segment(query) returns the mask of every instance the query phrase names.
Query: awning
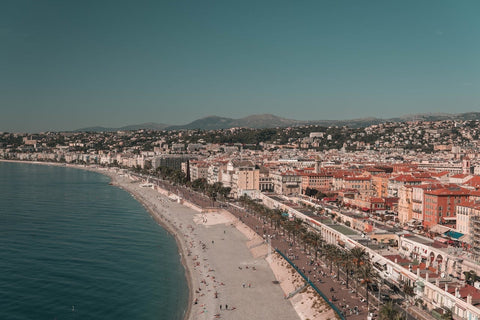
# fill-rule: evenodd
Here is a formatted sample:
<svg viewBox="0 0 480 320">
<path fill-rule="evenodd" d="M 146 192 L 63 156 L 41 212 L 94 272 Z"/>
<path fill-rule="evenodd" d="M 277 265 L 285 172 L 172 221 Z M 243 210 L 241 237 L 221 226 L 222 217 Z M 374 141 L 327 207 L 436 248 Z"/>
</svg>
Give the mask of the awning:
<svg viewBox="0 0 480 320">
<path fill-rule="evenodd" d="M 433 226 L 429 231 L 432 232 L 434 232 L 442 234 L 449 231 L 451 229 L 449 228 L 444 226 L 438 225 Z"/>
<path fill-rule="evenodd" d="M 444 234 L 444 235 L 453 239 L 457 239 L 461 238 L 464 234 L 462 234 L 462 233 L 450 230 L 451 231 L 449 231 L 445 233 Z"/>
</svg>

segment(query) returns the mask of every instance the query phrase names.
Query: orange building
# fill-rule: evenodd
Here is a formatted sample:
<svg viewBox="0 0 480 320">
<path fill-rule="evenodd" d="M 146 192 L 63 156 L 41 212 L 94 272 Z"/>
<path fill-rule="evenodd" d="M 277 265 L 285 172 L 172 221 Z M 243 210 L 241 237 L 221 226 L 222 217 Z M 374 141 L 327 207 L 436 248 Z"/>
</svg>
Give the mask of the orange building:
<svg viewBox="0 0 480 320">
<path fill-rule="evenodd" d="M 429 228 L 437 224 L 454 224 L 456 218 L 455 207 L 463 201 L 466 201 L 469 197 L 470 190 L 464 188 L 451 186 L 451 187 L 428 191 L 424 190 L 424 207 L 423 211 L 424 215 L 423 226 Z"/>
<path fill-rule="evenodd" d="M 372 182 L 372 187 L 375 193 L 375 196 L 383 198 L 388 196 L 388 184 L 390 176 L 389 174 L 376 174 L 378 175 L 373 175 L 371 180 Z"/>
<path fill-rule="evenodd" d="M 332 175 L 327 173 L 302 173 L 301 176 L 302 181 L 301 183 L 302 193 L 304 193 L 307 188 L 314 189 L 324 192 L 330 190 L 332 185 Z"/>
</svg>

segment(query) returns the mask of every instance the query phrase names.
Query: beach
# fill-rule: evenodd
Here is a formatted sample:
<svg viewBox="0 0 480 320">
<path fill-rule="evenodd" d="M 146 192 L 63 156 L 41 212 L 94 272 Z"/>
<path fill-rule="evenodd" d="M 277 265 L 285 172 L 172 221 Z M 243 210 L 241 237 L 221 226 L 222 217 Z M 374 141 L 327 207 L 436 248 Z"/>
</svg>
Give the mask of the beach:
<svg viewBox="0 0 480 320">
<path fill-rule="evenodd" d="M 205 211 L 188 202 L 179 203 L 177 196 L 157 187 L 141 187 L 141 181 L 134 181 L 126 175 L 119 175 L 110 171 L 99 170 L 112 178 L 112 183 L 131 193 L 150 213 L 158 222 L 174 235 L 177 240 L 182 261 L 185 265 L 190 291 L 190 304 L 184 319 L 335 319 L 334 314 L 318 297 L 307 289 L 289 299 L 285 298 L 287 294 L 302 286 L 302 282 L 280 257 L 270 254 L 270 249 L 263 239 L 227 211 L 220 209 Z"/>
</svg>

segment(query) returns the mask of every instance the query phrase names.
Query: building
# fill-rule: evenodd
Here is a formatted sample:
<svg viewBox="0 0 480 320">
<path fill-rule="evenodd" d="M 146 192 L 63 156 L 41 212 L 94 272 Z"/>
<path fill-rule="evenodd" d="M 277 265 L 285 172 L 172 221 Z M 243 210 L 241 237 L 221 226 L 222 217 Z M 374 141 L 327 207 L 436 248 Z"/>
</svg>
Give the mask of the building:
<svg viewBox="0 0 480 320">
<path fill-rule="evenodd" d="M 260 175 L 259 170 L 252 161 L 246 160 L 231 160 L 227 165 L 227 172 L 229 172 L 231 176 L 231 181 L 232 195 L 237 198 L 246 193 L 248 193 L 248 191 L 259 190 L 259 177 Z"/>
<path fill-rule="evenodd" d="M 301 173 L 301 192 L 304 193 L 307 188 L 316 190 L 324 192 L 330 190 L 332 185 L 332 175 L 326 172 L 321 173 Z"/>
<path fill-rule="evenodd" d="M 398 191 L 399 202 L 398 203 L 398 217 L 400 224 L 404 224 L 413 219 L 413 190 L 412 186 L 408 186 L 404 185 L 399 188 Z"/>
<path fill-rule="evenodd" d="M 476 216 L 480 216 L 480 204 L 469 201 L 465 201 L 467 202 L 462 202 L 456 206 L 455 210 L 456 216 L 456 230 L 466 236 L 466 242 L 471 243 L 473 235 L 471 231 L 472 222 L 471 218 Z"/>
<path fill-rule="evenodd" d="M 280 194 L 287 195 L 300 194 L 301 190 L 302 176 L 292 171 L 285 172 L 279 172 L 270 174 L 272 178 L 274 186 L 274 192 Z"/>
<path fill-rule="evenodd" d="M 193 181 L 199 179 L 207 179 L 208 177 L 208 170 L 209 166 L 206 162 L 200 161 L 190 161 L 190 165 L 189 167 L 190 173 L 190 177 L 191 181 Z"/>
<path fill-rule="evenodd" d="M 456 219 L 455 210 L 455 206 L 467 200 L 469 196 L 469 190 L 467 189 L 456 186 L 449 186 L 451 187 L 428 191 L 424 191 L 424 208 L 423 212 L 424 214 L 423 227 L 430 228 L 437 224 L 449 225 L 454 224 Z"/>
</svg>

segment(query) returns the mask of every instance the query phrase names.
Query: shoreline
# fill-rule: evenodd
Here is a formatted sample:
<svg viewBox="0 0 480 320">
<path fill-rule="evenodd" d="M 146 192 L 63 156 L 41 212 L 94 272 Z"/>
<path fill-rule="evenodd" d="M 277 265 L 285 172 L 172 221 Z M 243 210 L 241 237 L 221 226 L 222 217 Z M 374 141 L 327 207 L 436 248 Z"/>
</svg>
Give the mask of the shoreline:
<svg viewBox="0 0 480 320">
<path fill-rule="evenodd" d="M 119 174 L 118 168 L 108 168 L 46 162 L 0 160 L 6 162 L 48 165 L 87 170 L 101 174 L 110 178 L 110 184 L 127 192 L 139 202 L 156 222 L 174 237 L 185 273 L 188 289 L 188 299 L 183 318 L 183 320 L 220 318 L 225 319 L 243 319 L 232 305 L 226 314 L 221 308 L 225 298 L 234 301 L 243 312 L 251 313 L 249 319 L 278 319 L 288 315 L 287 319 L 329 319 L 331 314 L 312 312 L 312 294 L 301 293 L 289 300 L 285 299 L 288 293 L 295 289 L 295 281 L 289 276 L 291 272 L 285 264 L 274 257 L 267 260 L 268 250 L 263 239 L 229 212 L 218 208 L 217 212 L 202 213 L 202 209 L 186 201 L 177 205 L 176 195 L 157 186 L 153 189 L 140 187 L 141 180 L 134 180 L 128 175 Z M 230 285 L 246 288 L 244 277 L 250 277 L 252 282 L 262 284 L 258 288 L 254 285 L 256 291 L 262 290 L 262 295 L 250 300 L 249 294 L 240 293 L 243 289 L 234 289 Z M 212 247 L 225 241 L 227 251 L 221 254 L 205 248 L 205 244 L 215 237 L 216 243 L 212 240 Z M 244 271 L 238 271 L 245 265 L 247 269 L 249 264 L 257 267 L 255 276 L 249 275 Z M 236 245 L 238 246 L 237 251 L 244 250 L 240 255 L 227 250 Z M 262 310 L 252 313 L 250 308 L 253 302 Z M 237 259 L 235 267 L 229 261 Z M 265 313 L 263 317 L 258 317 L 261 312 Z M 229 228 L 227 237 L 225 228 Z M 220 296 L 217 300 L 217 290 Z M 216 228 L 216 234 L 212 229 Z"/>
<path fill-rule="evenodd" d="M 180 258 L 182 264 L 185 270 L 185 277 L 187 282 L 188 290 L 188 298 L 187 305 L 185 310 L 183 319 L 185 320 L 190 319 L 193 300 L 193 276 L 189 266 L 185 257 L 188 250 L 184 245 L 185 239 L 179 239 L 183 238 L 181 234 L 170 222 L 165 220 L 163 216 L 156 213 L 146 202 L 147 201 L 142 200 L 140 195 L 133 193 L 120 184 L 118 182 L 113 175 L 111 175 L 106 172 L 102 172 L 99 170 L 91 170 L 110 177 L 112 185 L 118 187 L 132 195 L 136 201 L 138 201 L 145 209 L 156 222 L 169 233 L 173 236 L 177 245 Z"/>
<path fill-rule="evenodd" d="M 183 320 L 189 320 L 191 313 L 191 308 L 193 301 L 193 278 L 192 273 L 185 258 L 185 255 L 187 251 L 183 242 L 179 239 L 181 235 L 172 224 L 165 220 L 163 216 L 155 212 L 146 202 L 141 199 L 141 195 L 133 193 L 118 182 L 118 173 L 108 168 L 86 166 L 66 164 L 53 162 L 10 160 L 0 159 L 0 162 L 13 163 L 54 166 L 78 169 L 97 173 L 107 177 L 110 179 L 110 185 L 120 188 L 131 195 L 136 201 L 140 203 L 153 219 L 174 238 L 178 248 L 178 254 L 179 252 L 181 262 L 185 270 L 185 276 L 188 288 L 188 299 L 186 308 L 184 312 Z"/>
</svg>

